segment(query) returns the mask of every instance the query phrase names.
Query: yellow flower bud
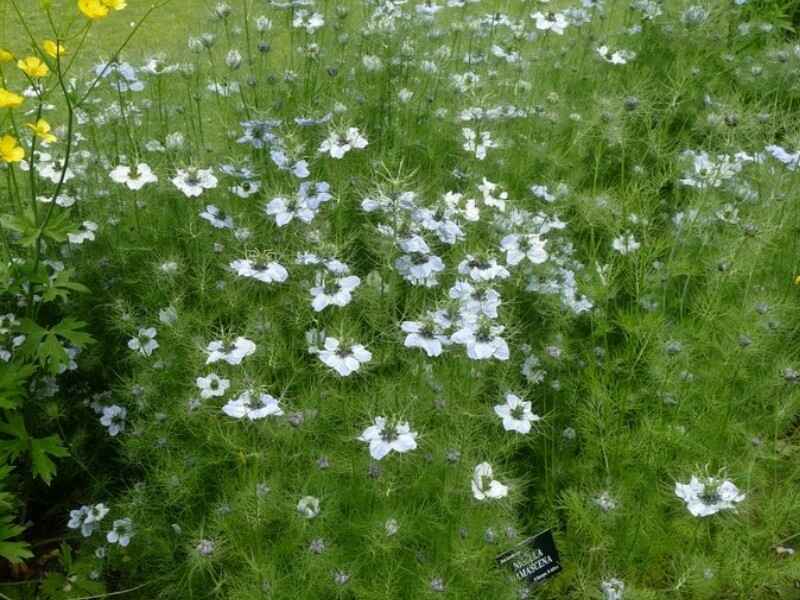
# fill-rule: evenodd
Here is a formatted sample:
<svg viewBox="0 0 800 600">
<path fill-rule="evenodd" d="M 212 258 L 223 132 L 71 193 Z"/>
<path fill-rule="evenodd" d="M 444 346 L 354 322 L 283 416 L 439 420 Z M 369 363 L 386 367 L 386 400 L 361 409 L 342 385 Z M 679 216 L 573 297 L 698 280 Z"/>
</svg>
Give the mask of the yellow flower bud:
<svg viewBox="0 0 800 600">
<path fill-rule="evenodd" d="M 51 126 L 45 119 L 40 119 L 35 123 L 27 123 L 26 126 L 32 130 L 36 136 L 40 138 L 46 145 L 57 140 L 56 136 L 51 133 Z"/>
<path fill-rule="evenodd" d="M 14 57 L 13 53 L 6 49 L 0 47 L 0 64 L 8 63 L 13 61 L 15 57 Z"/>
<path fill-rule="evenodd" d="M 67 52 L 64 46 L 60 42 L 47 39 L 42 42 L 42 48 L 46 54 L 53 58 L 56 58 L 60 56 L 64 56 Z"/>
</svg>

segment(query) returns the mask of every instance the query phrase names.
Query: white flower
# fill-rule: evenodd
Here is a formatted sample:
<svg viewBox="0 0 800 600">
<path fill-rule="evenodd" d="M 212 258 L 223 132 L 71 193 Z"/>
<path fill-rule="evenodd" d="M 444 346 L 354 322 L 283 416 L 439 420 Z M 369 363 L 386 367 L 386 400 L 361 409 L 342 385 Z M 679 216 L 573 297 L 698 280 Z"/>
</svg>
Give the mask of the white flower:
<svg viewBox="0 0 800 600">
<path fill-rule="evenodd" d="M 617 50 L 612 53 L 607 46 L 604 45 L 596 48 L 596 51 L 603 60 L 611 64 L 619 65 L 623 65 L 636 57 L 636 53 L 628 50 Z"/>
<path fill-rule="evenodd" d="M 245 259 L 231 261 L 230 266 L 240 276 L 252 278 L 265 283 L 280 282 L 284 282 L 288 277 L 288 272 L 283 266 L 276 262 L 262 263 L 258 263 Z"/>
<path fill-rule="evenodd" d="M 612 578 L 601 583 L 601 590 L 603 594 L 603 600 L 623 600 L 625 587 L 624 582 L 616 578 Z"/>
<path fill-rule="evenodd" d="M 126 185 L 131 190 L 139 190 L 148 184 L 157 182 L 158 178 L 147 164 L 143 163 L 139 163 L 133 167 L 125 165 L 119 165 L 112 170 L 109 175 L 112 180 L 117 183 Z"/>
<path fill-rule="evenodd" d="M 212 169 L 198 169 L 190 166 L 190 168 L 178 170 L 176 176 L 171 179 L 172 183 L 187 197 L 195 197 L 199 196 L 207 189 L 212 189 L 216 187 L 218 182 L 217 178 L 213 174 Z"/>
<path fill-rule="evenodd" d="M 485 160 L 488 148 L 497 148 L 500 146 L 492 139 L 490 131 L 481 131 L 479 136 L 472 128 L 462 128 L 462 134 L 465 140 L 463 145 L 463 149 L 468 152 L 473 153 L 478 160 Z"/>
<path fill-rule="evenodd" d="M 131 338 L 128 342 L 128 347 L 132 350 L 137 351 L 145 356 L 150 356 L 159 346 L 158 342 L 155 339 L 157 332 L 155 328 L 151 327 L 149 328 L 140 328 L 136 337 Z"/>
<path fill-rule="evenodd" d="M 450 341 L 449 337 L 444 333 L 444 328 L 432 319 L 428 319 L 422 322 L 410 321 L 405 321 L 401 323 L 401 330 L 407 334 L 403 345 L 408 348 L 422 348 L 429 357 L 435 357 L 441 355 L 444 345 L 447 345 Z"/>
<path fill-rule="evenodd" d="M 206 399 L 213 397 L 223 396 L 230 386 L 230 380 L 221 378 L 214 373 L 212 373 L 205 377 L 198 377 L 196 380 L 196 384 L 200 391 L 201 398 Z"/>
<path fill-rule="evenodd" d="M 114 520 L 112 530 L 107 533 L 106 538 L 109 543 L 116 543 L 125 548 L 129 543 L 134 534 L 132 522 L 130 518 L 123 518 L 125 519 Z"/>
<path fill-rule="evenodd" d="M 346 153 L 353 149 L 364 149 L 368 144 L 367 139 L 361 134 L 357 128 L 349 127 L 344 134 L 332 130 L 331 134 L 321 144 L 318 151 L 323 154 L 329 154 L 332 158 L 339 159 L 343 158 Z"/>
<path fill-rule="evenodd" d="M 234 340 L 232 344 L 227 344 L 219 340 L 210 342 L 206 349 L 208 356 L 206 364 L 212 364 L 222 360 L 231 365 L 239 365 L 245 357 L 249 356 L 256 351 L 256 344 L 249 339 L 239 336 Z"/>
<path fill-rule="evenodd" d="M 209 222 L 213 226 L 218 229 L 231 229 L 235 226 L 232 217 L 221 210 L 214 205 L 207 205 L 205 211 L 200 213 L 200 217 Z"/>
<path fill-rule="evenodd" d="M 265 393 L 260 394 L 257 400 L 253 398 L 254 393 L 248 390 L 239 395 L 236 399 L 229 401 L 222 409 L 226 415 L 239 419 L 246 418 L 252 421 L 265 418 L 269 416 L 280 416 L 284 414 L 277 399 L 270 395 Z"/>
<path fill-rule="evenodd" d="M 100 423 L 107 428 L 109 435 L 114 437 L 125 430 L 125 420 L 127 416 L 127 410 L 123 407 L 116 405 L 112 405 L 103 407 L 102 408 L 102 415 L 100 419 Z"/>
<path fill-rule="evenodd" d="M 84 505 L 79 510 L 70 510 L 70 518 L 67 526 L 72 529 L 80 528 L 83 537 L 90 537 L 95 530 L 99 529 L 99 524 L 108 513 L 109 509 L 101 502 L 93 506 L 89 505 Z"/>
<path fill-rule="evenodd" d="M 322 27 L 325 23 L 323 16 L 320 14 L 315 12 L 310 14 L 307 10 L 303 9 L 295 10 L 292 26 L 295 28 L 304 28 L 308 34 L 313 34 L 318 29 Z"/>
<path fill-rule="evenodd" d="M 639 249 L 641 245 L 634 237 L 632 234 L 624 234 L 619 236 L 612 241 L 612 248 L 623 255 L 631 254 Z"/>
<path fill-rule="evenodd" d="M 460 274 L 467 275 L 474 281 L 479 282 L 484 282 L 507 278 L 511 275 L 508 270 L 497 262 L 497 260 L 493 258 L 487 260 L 472 255 L 468 255 L 458 264 L 458 271 Z"/>
<path fill-rule="evenodd" d="M 305 496 L 298 501 L 297 510 L 300 515 L 308 519 L 314 518 L 320 513 L 320 501 L 318 498 L 311 496 Z"/>
<path fill-rule="evenodd" d="M 468 282 L 459 280 L 449 289 L 449 297 L 459 301 L 461 313 L 466 316 L 476 317 L 483 315 L 494 320 L 498 315 L 498 310 L 502 301 L 499 293 L 494 288 L 477 288 Z"/>
<path fill-rule="evenodd" d="M 324 347 L 318 354 L 321 361 L 342 376 L 348 376 L 358 370 L 362 364 L 371 360 L 372 355 L 363 345 L 357 344 L 353 345 L 348 349 L 342 348 L 339 341 L 335 338 L 327 337 L 324 342 Z"/>
<path fill-rule="evenodd" d="M 473 495 L 477 500 L 482 501 L 493 499 L 499 499 L 508 495 L 508 487 L 493 479 L 493 470 L 489 463 L 484 462 L 475 467 L 471 484 Z"/>
<path fill-rule="evenodd" d="M 722 510 L 734 509 L 736 503 L 743 501 L 745 497 L 731 481 L 718 479 L 713 477 L 708 477 L 701 479 L 692 475 L 690 482 L 685 484 L 675 482 L 675 494 L 685 502 L 688 510 L 694 516 L 703 517 L 712 515 Z"/>
<path fill-rule="evenodd" d="M 531 423 L 541 420 L 541 417 L 533 413 L 531 409 L 531 402 L 523 401 L 516 395 L 508 392 L 505 396 L 506 404 L 494 405 L 494 411 L 502 420 L 503 427 L 507 431 L 515 431 L 522 434 L 526 434 L 530 432 L 531 428 Z"/>
<path fill-rule="evenodd" d="M 536 21 L 536 29 L 544 31 L 551 31 L 559 35 L 563 35 L 564 31 L 568 25 L 568 21 L 564 15 L 560 13 L 550 13 L 546 15 L 540 12 L 535 12 L 530 17 Z"/>
<path fill-rule="evenodd" d="M 438 274 L 444 271 L 445 267 L 444 262 L 436 255 L 420 253 L 403 254 L 395 260 L 395 267 L 402 277 L 412 285 L 430 287 L 435 287 L 438 283 Z"/>
<path fill-rule="evenodd" d="M 512 266 L 519 264 L 525 257 L 533 264 L 543 264 L 548 258 L 548 254 L 545 248 L 546 240 L 542 240 L 540 236 L 533 234 L 526 235 L 510 234 L 501 239 L 501 247 L 506 254 L 506 263 Z"/>
<path fill-rule="evenodd" d="M 95 231 L 99 228 L 96 223 L 89 221 L 84 221 L 77 232 L 72 233 L 68 233 L 68 239 L 70 243 L 79 245 L 86 241 L 95 241 Z"/>
<path fill-rule="evenodd" d="M 459 330 L 452 334 L 451 341 L 466 346 L 468 358 L 475 360 L 481 360 L 493 358 L 506 361 L 509 357 L 509 349 L 507 343 L 500 335 L 504 330 L 504 326 L 494 325 L 487 322 L 481 323 L 467 320 Z"/>
<path fill-rule="evenodd" d="M 410 431 L 409 422 L 398 422 L 392 427 L 387 425 L 386 417 L 375 417 L 373 424 L 363 431 L 358 440 L 369 443 L 369 451 L 372 458 L 379 461 L 392 451 L 400 453 L 404 453 L 417 448 L 416 439 L 418 433 Z"/>
<path fill-rule="evenodd" d="M 327 202 L 333 197 L 329 191 L 329 185 L 325 182 L 314 183 L 310 182 L 303 182 L 300 186 L 297 194 L 291 197 L 274 197 L 264 208 L 265 214 L 273 216 L 277 225 L 281 227 L 289 223 L 296 218 L 305 223 L 310 223 L 318 211 L 321 204 Z"/>
<path fill-rule="evenodd" d="M 343 307 L 350 303 L 352 296 L 352 292 L 360 285 L 361 281 L 359 277 L 355 276 L 348 276 L 335 278 L 332 282 L 324 280 L 323 276 L 317 275 L 317 285 L 310 289 L 312 297 L 312 307 L 317 313 L 329 306 L 336 306 Z"/>
</svg>

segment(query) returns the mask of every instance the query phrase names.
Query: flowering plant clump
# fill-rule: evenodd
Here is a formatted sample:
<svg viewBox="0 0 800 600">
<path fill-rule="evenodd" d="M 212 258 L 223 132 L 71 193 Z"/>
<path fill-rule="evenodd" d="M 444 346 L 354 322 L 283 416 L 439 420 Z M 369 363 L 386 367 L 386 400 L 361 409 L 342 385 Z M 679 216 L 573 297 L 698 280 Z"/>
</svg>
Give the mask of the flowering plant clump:
<svg viewBox="0 0 800 600">
<path fill-rule="evenodd" d="M 119 597 L 248 599 L 525 598 L 794 598 L 797 582 L 800 380 L 798 350 L 800 127 L 795 116 L 800 83 L 799 13 L 791 2 L 396 0 L 216 0 L 207 4 L 186 0 L 6 0 L 0 66 L 0 555 L 14 567 L 0 565 L 1 597 L 56 599 Z M 560 555 L 561 570 L 529 538 L 549 529 Z"/>
</svg>

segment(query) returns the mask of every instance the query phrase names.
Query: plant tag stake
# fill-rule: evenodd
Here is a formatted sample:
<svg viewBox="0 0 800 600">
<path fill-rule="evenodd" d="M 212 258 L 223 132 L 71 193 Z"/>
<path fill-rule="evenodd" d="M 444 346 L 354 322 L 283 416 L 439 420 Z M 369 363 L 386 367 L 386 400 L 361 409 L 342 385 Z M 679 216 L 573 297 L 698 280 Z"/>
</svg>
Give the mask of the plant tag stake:
<svg viewBox="0 0 800 600">
<path fill-rule="evenodd" d="M 551 530 L 547 530 L 526 539 L 511 549 L 495 558 L 498 566 L 502 568 L 511 568 L 519 581 L 525 581 L 531 584 L 538 584 L 555 575 L 562 570 L 558 553 Z"/>
</svg>

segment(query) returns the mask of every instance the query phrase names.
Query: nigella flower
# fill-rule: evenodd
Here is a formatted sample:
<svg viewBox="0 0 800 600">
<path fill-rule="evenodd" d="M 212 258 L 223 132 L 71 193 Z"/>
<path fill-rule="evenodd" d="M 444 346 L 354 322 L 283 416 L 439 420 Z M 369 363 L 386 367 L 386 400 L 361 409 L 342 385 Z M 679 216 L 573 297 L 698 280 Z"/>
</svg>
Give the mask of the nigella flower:
<svg viewBox="0 0 800 600">
<path fill-rule="evenodd" d="M 616 578 L 612 578 L 601 583 L 601 590 L 603 594 L 603 600 L 623 600 L 625 587 L 624 582 Z"/>
<path fill-rule="evenodd" d="M 295 28 L 304 28 L 308 34 L 313 34 L 318 29 L 324 26 L 325 22 L 323 16 L 317 12 L 311 13 L 304 9 L 299 9 L 294 12 L 294 17 L 291 25 Z"/>
<path fill-rule="evenodd" d="M 129 544 L 131 539 L 134 535 L 134 531 L 132 522 L 130 518 L 123 518 L 113 522 L 112 530 L 107 533 L 106 538 L 109 543 L 116 543 L 123 547 L 127 547 Z"/>
<path fill-rule="evenodd" d="M 158 177 L 154 174 L 149 166 L 144 163 L 139 163 L 133 166 L 119 165 L 110 172 L 109 176 L 114 182 L 126 185 L 129 189 L 134 191 L 139 190 L 149 183 L 154 183 L 158 181 Z"/>
<path fill-rule="evenodd" d="M 330 337 L 325 338 L 323 349 L 319 351 L 318 356 L 322 362 L 342 376 L 348 376 L 358 370 L 362 364 L 371 361 L 372 355 L 362 344 L 357 344 L 351 345 L 349 349 L 343 347 L 338 339 Z"/>
<path fill-rule="evenodd" d="M 178 169 L 176 176 L 171 179 L 172 183 L 187 197 L 198 197 L 207 189 L 214 189 L 217 185 L 218 181 L 212 169 L 199 169 L 192 167 L 184 169 Z"/>
<path fill-rule="evenodd" d="M 110 510 L 104 504 L 99 503 L 93 506 L 89 505 L 82 505 L 80 509 L 70 511 L 70 517 L 67 526 L 72 529 L 76 529 L 80 528 L 83 537 L 89 537 L 100 527 L 100 523 Z"/>
<path fill-rule="evenodd" d="M 261 188 L 261 182 L 254 180 L 249 180 L 245 179 L 239 183 L 229 188 L 231 192 L 240 198 L 245 199 L 258 193 Z"/>
<path fill-rule="evenodd" d="M 297 194 L 292 197 L 275 197 L 265 206 L 264 211 L 267 215 L 273 216 L 277 225 L 281 227 L 289 223 L 295 218 L 305 223 L 311 223 L 321 204 L 329 201 L 332 197 L 328 182 L 302 182 L 299 187 Z"/>
<path fill-rule="evenodd" d="M 495 258 L 485 259 L 471 255 L 467 255 L 458 265 L 458 271 L 460 274 L 467 275 L 474 281 L 479 282 L 484 282 L 507 278 L 511 275 L 508 270 L 497 262 Z"/>
<path fill-rule="evenodd" d="M 196 380 L 196 384 L 200 391 L 201 399 L 207 399 L 213 397 L 223 396 L 230 386 L 230 380 L 221 378 L 214 373 L 212 373 L 205 377 L 198 377 Z"/>
<path fill-rule="evenodd" d="M 508 392 L 505 396 L 506 404 L 494 405 L 494 411 L 502 420 L 503 427 L 507 431 L 515 431 L 522 434 L 526 434 L 530 432 L 532 423 L 541 420 L 541 417 L 532 412 L 532 403 L 528 401 L 524 401 L 516 395 Z"/>
<path fill-rule="evenodd" d="M 102 415 L 100 419 L 100 423 L 107 428 L 109 434 L 113 437 L 124 431 L 127 414 L 127 410 L 123 407 L 116 405 L 102 407 Z"/>
<path fill-rule="evenodd" d="M 464 319 L 461 328 L 451 335 L 451 341 L 466 346 L 468 357 L 474 360 L 482 360 L 492 358 L 500 360 L 507 360 L 510 354 L 507 342 L 499 335 L 504 331 L 504 327 L 483 319 Z"/>
<path fill-rule="evenodd" d="M 320 501 L 318 498 L 311 496 L 305 496 L 300 499 L 297 506 L 297 510 L 300 515 L 307 519 L 315 518 L 320 513 Z"/>
<path fill-rule="evenodd" d="M 489 463 L 485 462 L 475 467 L 471 484 L 473 495 L 477 500 L 482 501 L 493 499 L 499 499 L 507 496 L 509 487 L 493 479 L 493 469 Z"/>
<path fill-rule="evenodd" d="M 522 260 L 526 258 L 533 264 L 542 264 L 550 257 L 545 249 L 546 240 L 542 240 L 540 236 L 535 234 L 528 234 L 524 235 L 514 234 L 509 234 L 502 239 L 501 244 L 501 248 L 506 254 L 506 261 L 508 265 L 513 266 L 519 264 Z"/>
<path fill-rule="evenodd" d="M 494 320 L 498 315 L 498 310 L 502 301 L 500 295 L 495 289 L 487 287 L 476 287 L 468 282 L 459 280 L 450 289 L 448 293 L 449 297 L 459 301 L 460 314 L 478 316 L 483 315 Z"/>
<path fill-rule="evenodd" d="M 244 131 L 242 136 L 237 139 L 237 143 L 242 144 L 246 144 L 256 149 L 260 149 L 265 147 L 278 141 L 278 136 L 272 131 L 281 125 L 281 121 L 274 119 L 269 119 L 265 120 L 250 120 L 241 122 Z"/>
<path fill-rule="evenodd" d="M 402 255 L 395 260 L 395 267 L 403 278 L 411 284 L 416 286 L 435 287 L 438 283 L 438 274 L 444 271 L 445 266 L 442 260 L 437 256 L 432 254 L 416 253 Z"/>
<path fill-rule="evenodd" d="M 617 501 L 612 497 L 608 491 L 603 491 L 601 494 L 593 499 L 594 504 L 598 506 L 599 508 L 605 512 L 609 512 L 617 507 Z"/>
<path fill-rule="evenodd" d="M 449 337 L 445 332 L 450 325 L 450 321 L 445 316 L 443 311 L 428 312 L 428 316 L 422 321 L 405 321 L 401 323 L 401 330 L 407 334 L 403 345 L 408 348 L 422 348 L 429 357 L 440 356 L 444 347 L 450 343 Z"/>
<path fill-rule="evenodd" d="M 698 478 L 697 476 L 692 476 L 689 483 L 683 484 L 676 481 L 675 488 L 675 494 L 685 502 L 688 510 L 694 516 L 703 517 L 712 515 L 720 511 L 735 508 L 735 504 L 744 500 L 745 496 L 730 480 L 723 480 L 713 477 Z"/>
<path fill-rule="evenodd" d="M 613 52 L 606 46 L 604 45 L 596 48 L 596 51 L 603 60 L 611 64 L 619 65 L 623 65 L 632 60 L 636 57 L 636 53 L 628 50 L 618 50 Z"/>
<path fill-rule="evenodd" d="M 256 400 L 254 393 L 248 390 L 239 395 L 236 399 L 228 401 L 222 409 L 226 415 L 239 419 L 246 418 L 252 421 L 265 418 L 269 416 L 280 416 L 284 414 L 277 399 L 270 395 L 265 393 L 260 394 Z"/>
<path fill-rule="evenodd" d="M 369 451 L 372 458 L 379 461 L 391 452 L 405 453 L 417 448 L 416 440 L 418 433 L 411 431 L 409 422 L 398 422 L 389 426 L 385 417 L 375 417 L 373 424 L 364 430 L 357 440 L 369 443 Z"/>
<path fill-rule="evenodd" d="M 278 263 L 273 261 L 266 263 L 253 261 L 245 259 L 239 259 L 231 262 L 230 267 L 240 276 L 256 279 L 265 283 L 284 282 L 288 277 L 288 272 L 283 266 Z"/>
<path fill-rule="evenodd" d="M 91 221 L 84 221 L 76 232 L 68 233 L 67 236 L 70 243 L 77 245 L 83 244 L 86 241 L 95 241 L 95 233 L 98 229 L 98 225 Z"/>
<path fill-rule="evenodd" d="M 230 345 L 218 340 L 210 342 L 206 349 L 208 356 L 206 364 L 212 364 L 222 360 L 231 365 L 239 365 L 245 357 L 252 355 L 256 350 L 256 344 L 249 339 L 239 336 Z"/>
<path fill-rule="evenodd" d="M 538 30 L 547 31 L 551 31 L 559 35 L 563 35 L 564 31 L 568 25 L 568 22 L 564 15 L 560 13 L 552 13 L 544 14 L 540 12 L 532 13 L 530 17 L 536 21 L 535 25 Z"/>
<path fill-rule="evenodd" d="M 299 179 L 303 179 L 309 176 L 308 162 L 289 154 L 285 148 L 281 147 L 275 147 L 270 152 L 270 157 L 274 164 L 280 169 L 286 171 L 290 171 L 293 175 Z"/>
<path fill-rule="evenodd" d="M 463 149 L 468 152 L 473 153 L 477 159 L 482 161 L 486 158 L 488 149 L 493 148 L 497 148 L 500 146 L 492 139 L 490 131 L 481 131 L 479 135 L 473 128 L 463 128 L 462 133 L 464 140 Z"/>
<path fill-rule="evenodd" d="M 790 170 L 795 171 L 800 165 L 800 151 L 798 151 L 791 153 L 782 147 L 777 145 L 768 145 L 765 149 L 771 156 L 785 165 Z"/>
<path fill-rule="evenodd" d="M 312 297 L 312 306 L 315 311 L 319 312 L 330 306 L 336 306 L 343 307 L 349 304 L 352 299 L 352 292 L 360 285 L 361 281 L 359 277 L 353 275 L 349 276 L 335 278 L 331 281 L 318 273 L 316 281 L 316 286 L 310 289 Z"/>
<path fill-rule="evenodd" d="M 155 339 L 157 332 L 155 328 L 151 327 L 149 328 L 140 328 L 136 337 L 131 338 L 128 342 L 128 347 L 132 350 L 137 351 L 145 356 L 150 356 L 159 346 L 158 342 Z"/>
<path fill-rule="evenodd" d="M 484 177 L 481 184 L 477 186 L 483 197 L 483 201 L 485 205 L 495 208 L 504 213 L 506 206 L 506 202 L 508 199 L 508 192 L 503 190 L 496 191 L 500 189 L 498 184 L 493 183 Z"/>
<path fill-rule="evenodd" d="M 342 159 L 346 153 L 353 149 L 362 149 L 368 146 L 368 140 L 362 135 L 358 129 L 354 127 L 350 127 L 344 132 L 332 131 L 329 135 L 321 144 L 318 151 L 323 154 L 329 154 L 333 159 Z"/>
<path fill-rule="evenodd" d="M 631 254 L 639 249 L 641 245 L 634 237 L 632 234 L 624 234 L 619 236 L 612 241 L 612 248 L 623 255 Z"/>
<path fill-rule="evenodd" d="M 205 211 L 200 213 L 200 217 L 209 222 L 214 227 L 218 229 L 233 229 L 234 225 L 233 218 L 214 205 L 207 205 Z"/>
</svg>

